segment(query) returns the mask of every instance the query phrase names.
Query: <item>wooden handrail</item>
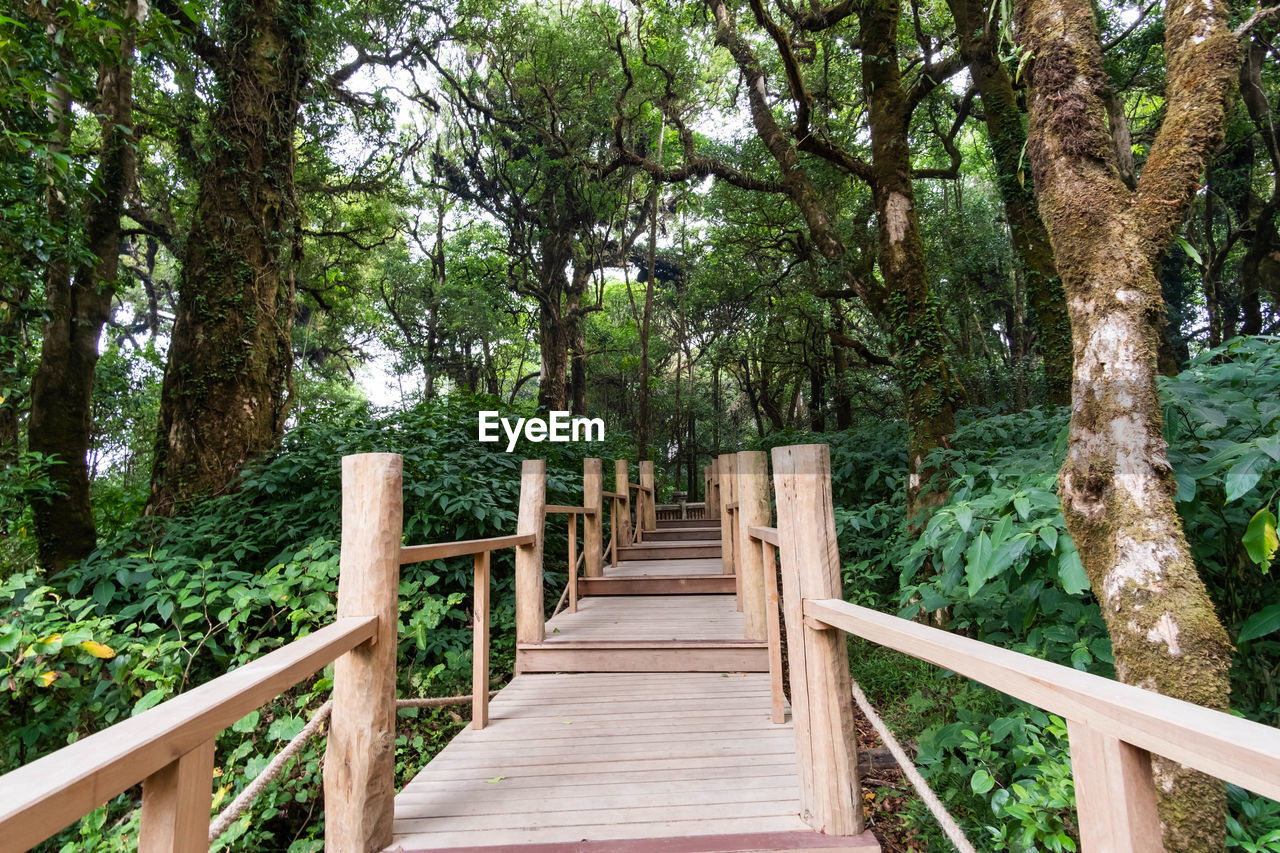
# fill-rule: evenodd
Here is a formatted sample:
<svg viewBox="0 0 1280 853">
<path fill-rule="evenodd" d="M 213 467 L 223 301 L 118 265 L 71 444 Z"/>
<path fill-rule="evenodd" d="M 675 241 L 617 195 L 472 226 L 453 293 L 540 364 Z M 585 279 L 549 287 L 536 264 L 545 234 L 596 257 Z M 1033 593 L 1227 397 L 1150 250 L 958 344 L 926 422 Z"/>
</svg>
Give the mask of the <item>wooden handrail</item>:
<svg viewBox="0 0 1280 853">
<path fill-rule="evenodd" d="M 636 490 L 643 491 L 651 493 L 654 491 L 652 488 L 635 483 L 628 483 L 628 487 L 632 490 Z"/>
<path fill-rule="evenodd" d="M 437 543 L 402 547 L 399 560 L 401 566 L 423 561 L 467 555 L 473 555 L 504 548 L 534 544 L 537 538 L 535 534 L 523 534 L 453 542 Z"/>
<path fill-rule="evenodd" d="M 1130 745 L 1165 757 L 1273 799 L 1280 799 L 1280 729 L 1022 654 L 838 600 L 806 599 L 802 605 L 806 619 L 851 633 L 970 678 Z"/>
<path fill-rule="evenodd" d="M 346 617 L 213 680 L 0 777 L 0 836 L 9 849 L 27 849 L 46 839 L 134 785 L 212 740 L 219 732 L 352 649 L 376 636 L 378 617 Z"/>
<path fill-rule="evenodd" d="M 591 514 L 593 511 L 581 506 L 551 505 L 549 503 L 545 508 L 546 514 Z"/>
<path fill-rule="evenodd" d="M 769 543 L 777 547 L 779 542 L 777 527 L 765 527 L 753 526 L 748 529 L 748 535 L 753 538 L 761 541 Z"/>
<path fill-rule="evenodd" d="M 724 507 L 725 509 L 731 511 L 736 511 L 739 507 L 739 501 L 733 501 L 728 503 Z"/>
<path fill-rule="evenodd" d="M 618 500 L 623 500 L 626 496 L 620 493 L 607 491 L 602 491 L 602 497 L 607 498 Z"/>
</svg>

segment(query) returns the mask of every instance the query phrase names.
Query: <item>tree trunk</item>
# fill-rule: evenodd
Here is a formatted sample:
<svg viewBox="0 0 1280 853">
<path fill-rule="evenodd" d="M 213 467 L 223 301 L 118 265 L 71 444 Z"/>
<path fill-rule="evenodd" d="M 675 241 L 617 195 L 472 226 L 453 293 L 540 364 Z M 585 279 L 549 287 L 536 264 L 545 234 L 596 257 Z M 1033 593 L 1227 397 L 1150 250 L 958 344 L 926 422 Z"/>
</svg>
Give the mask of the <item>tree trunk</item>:
<svg viewBox="0 0 1280 853">
<path fill-rule="evenodd" d="M 300 227 L 294 181 L 294 138 L 307 62 L 306 28 L 311 15 L 311 0 L 250 0 L 226 5 L 222 32 L 226 66 L 218 76 L 221 99 L 212 113 L 208 155 L 184 257 L 172 342 L 162 388 L 160 431 L 147 511 L 152 514 L 179 514 L 195 500 L 231 489 L 244 463 L 273 449 L 282 433 L 290 400 L 292 359 L 291 335 L 295 294 L 293 272 L 301 256 Z"/>
<path fill-rule="evenodd" d="M 546 304 L 541 304 L 539 314 L 539 339 L 541 355 L 541 369 L 537 408 L 546 411 L 566 411 L 568 392 L 566 382 L 569 353 L 570 328 L 558 309 Z"/>
<path fill-rule="evenodd" d="M 1134 193 L 1125 184 L 1116 165 L 1107 122 L 1105 76 L 1093 8 L 1089 0 L 1018 0 L 1017 29 L 1031 54 L 1029 155 L 1034 171 L 1042 220 L 1047 224 L 1068 300 L 1074 343 L 1073 397 L 1068 452 L 1058 480 L 1064 515 L 1109 629 L 1120 680 L 1220 710 L 1228 705 L 1231 646 L 1196 570 L 1172 499 L 1176 488 L 1167 457 L 1156 386 L 1158 341 L 1164 308 L 1156 273 L 1160 258 L 1188 210 L 1208 156 L 1220 140 L 1235 67 L 1235 41 L 1222 18 L 1203 0 L 1171 0 L 1166 8 L 1167 115 Z M 1166 848 L 1173 852 L 1223 849 L 1225 795 L 1223 783 L 1153 756 Z"/>
<path fill-rule="evenodd" d="M 1048 234 L 1038 214 L 1030 177 L 1021 167 L 1026 139 L 1022 113 L 1018 106 L 1012 81 L 996 50 L 995 22 L 989 21 L 986 4 L 977 0 L 948 0 L 960 40 L 961 51 L 981 100 L 1000 191 L 1013 244 L 1026 272 L 1026 287 L 1043 358 L 1048 402 L 1057 405 L 1069 405 L 1071 387 L 1071 329 L 1061 282 L 1056 269 Z"/>
<path fill-rule="evenodd" d="M 867 4 L 861 12 L 863 90 L 868 101 L 872 157 L 872 192 L 877 214 L 878 258 L 882 278 L 889 289 L 880 320 L 891 336 L 896 356 L 895 365 L 905 398 L 909 436 L 908 518 L 942 502 L 946 496 L 938 491 L 922 498 L 921 491 L 934 473 L 925 461 L 932 450 L 945 444 L 954 427 L 954 410 L 962 395 L 947 363 L 945 340 L 937 317 L 926 270 L 914 199 L 908 131 L 911 109 L 902 84 L 897 52 L 898 0 Z"/>
<path fill-rule="evenodd" d="M 32 385 L 28 443 L 30 450 L 58 458 L 60 463 L 51 468 L 51 479 L 62 489 L 59 495 L 33 504 L 40 563 L 48 573 L 61 572 L 72 562 L 88 555 L 96 545 L 96 530 L 90 498 L 90 475 L 87 458 L 92 432 L 91 417 L 93 389 L 101 330 L 109 318 L 118 271 L 123 203 L 134 181 L 135 165 L 132 107 L 132 64 L 140 9 L 136 0 L 130 0 L 125 6 L 117 53 L 98 68 L 97 105 L 101 138 L 99 161 L 83 210 L 86 243 L 92 258 L 72 272 L 67 260 L 51 262 L 46 281 L 47 313 L 40 360 Z M 65 95 L 55 105 L 60 133 L 70 125 L 71 99 Z M 55 192 L 50 195 L 50 216 L 53 221 L 66 220 L 66 202 Z"/>
</svg>

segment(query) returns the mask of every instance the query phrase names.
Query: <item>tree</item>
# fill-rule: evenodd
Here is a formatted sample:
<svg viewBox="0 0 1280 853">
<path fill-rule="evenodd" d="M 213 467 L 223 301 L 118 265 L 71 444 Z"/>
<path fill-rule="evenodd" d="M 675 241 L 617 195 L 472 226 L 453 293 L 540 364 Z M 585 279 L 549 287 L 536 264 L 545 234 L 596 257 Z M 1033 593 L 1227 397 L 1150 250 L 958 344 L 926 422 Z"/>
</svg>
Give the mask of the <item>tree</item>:
<svg viewBox="0 0 1280 853">
<path fill-rule="evenodd" d="M 133 66 L 137 32 L 145 6 L 134 0 L 110 6 L 109 13 L 115 23 L 99 65 L 91 109 L 97 120 L 97 165 L 79 215 L 83 218 L 86 254 L 80 260 L 57 254 L 50 259 L 45 280 L 47 314 L 39 363 L 32 384 L 28 443 L 31 450 L 59 460 L 50 474 L 60 488 L 58 493 L 34 503 L 41 565 L 49 572 L 61 572 L 72 562 L 88 555 L 96 545 L 96 530 L 91 503 L 87 457 L 91 436 L 91 408 L 100 334 L 110 314 L 118 271 L 124 201 L 134 181 Z M 55 149 L 69 145 L 73 115 L 72 91 L 64 83 L 54 86 Z M 70 219 L 69 199 L 56 189 L 49 194 L 49 219 L 62 226 Z M 50 35 L 58 39 L 63 22 L 53 17 Z"/>
<path fill-rule="evenodd" d="M 1015 17 L 1023 49 L 1030 53 L 1030 120 L 1028 153 L 1033 169 L 1041 217 L 1048 229 L 1071 314 L 1074 352 L 1072 411 L 1068 452 L 1058 480 L 1067 525 L 1108 624 L 1119 679 L 1212 708 L 1227 708 L 1231 646 L 1195 568 L 1173 501 L 1175 484 L 1167 457 L 1156 385 L 1160 325 L 1165 315 L 1158 274 L 1160 260 L 1195 197 L 1207 159 L 1222 138 L 1225 114 L 1236 76 L 1236 40 L 1222 14 L 1206 0 L 1171 0 L 1165 5 L 1166 114 L 1134 191 L 1123 180 L 1107 118 L 1108 89 L 1093 6 L 1086 0 L 1018 0 Z M 1224 786 L 1167 760 L 1154 760 L 1167 850 L 1220 850 L 1223 842 Z"/>
</svg>

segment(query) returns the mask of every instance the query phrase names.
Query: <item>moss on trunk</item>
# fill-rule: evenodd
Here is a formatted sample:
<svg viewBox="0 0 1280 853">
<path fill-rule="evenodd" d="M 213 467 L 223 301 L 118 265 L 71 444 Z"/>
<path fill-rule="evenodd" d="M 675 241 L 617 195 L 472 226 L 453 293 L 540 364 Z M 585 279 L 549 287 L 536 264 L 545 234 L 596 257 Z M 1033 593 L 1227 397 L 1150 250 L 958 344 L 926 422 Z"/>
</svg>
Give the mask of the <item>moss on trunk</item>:
<svg viewBox="0 0 1280 853">
<path fill-rule="evenodd" d="M 1058 480 L 1065 519 L 1107 623 L 1120 680 L 1213 708 L 1227 707 L 1231 646 L 1195 568 L 1173 501 L 1175 487 L 1162 433 L 1162 415 L 1156 387 L 1158 349 L 1165 308 L 1156 272 L 1159 240 L 1169 243 L 1177 217 L 1186 213 L 1205 162 L 1222 130 L 1224 96 L 1185 98 L 1186 73 L 1213 81 L 1218 57 L 1210 50 L 1202 67 L 1188 60 L 1183 43 L 1166 43 L 1171 57 L 1169 119 L 1160 137 L 1164 145 L 1182 147 L 1183 154 L 1152 152 L 1135 193 L 1127 187 L 1116 165 L 1107 120 L 1105 78 L 1092 6 L 1089 0 L 1019 0 L 1016 16 L 1025 47 L 1032 52 L 1029 156 L 1033 167 L 1040 211 L 1049 232 L 1068 301 L 1073 333 L 1074 373 L 1068 452 Z M 1224 834 L 1225 791 L 1222 783 L 1158 758 L 1153 763 L 1168 851 L 1220 851 Z M 1201 22 L 1203 34 L 1179 20 L 1169 38 L 1204 35 L 1194 46 L 1218 39 L 1225 27 L 1200 0 L 1174 0 L 1165 15 Z M 1158 215 L 1143 206 L 1144 193 L 1164 193 Z"/>
<path fill-rule="evenodd" d="M 222 7 L 226 66 L 218 74 L 217 103 L 211 118 L 208 156 L 184 256 L 173 336 L 162 390 L 161 419 L 148 513 L 169 514 L 202 497 L 229 489 L 246 461 L 272 450 L 283 429 L 288 407 L 292 362 L 291 334 L 294 305 L 293 271 L 300 255 L 298 209 L 294 185 L 294 141 L 301 89 L 305 81 L 310 0 L 233 0 Z"/>
</svg>

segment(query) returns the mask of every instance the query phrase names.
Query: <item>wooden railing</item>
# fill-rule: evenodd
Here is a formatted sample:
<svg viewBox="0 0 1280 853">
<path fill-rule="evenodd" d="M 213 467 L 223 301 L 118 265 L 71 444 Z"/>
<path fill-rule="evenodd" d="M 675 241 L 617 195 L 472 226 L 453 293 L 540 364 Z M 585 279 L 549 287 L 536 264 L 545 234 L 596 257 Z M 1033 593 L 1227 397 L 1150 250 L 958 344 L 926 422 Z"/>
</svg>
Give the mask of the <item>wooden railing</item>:
<svg viewBox="0 0 1280 853">
<path fill-rule="evenodd" d="M 1269 797 L 1280 799 L 1280 730 L 845 602 L 840 590 L 840 569 L 831 499 L 829 452 L 825 444 L 775 448 L 773 455 L 778 527 L 748 527 L 748 537 L 762 555 L 765 574 L 771 577 L 774 552 L 779 558 L 803 814 L 815 828 L 842 836 L 862 832 L 846 632 L 958 673 L 1063 717 L 1067 724 L 1082 846 L 1087 851 L 1159 852 L 1163 849 L 1149 756 L 1157 754 Z M 776 591 L 768 591 L 771 654 L 776 636 Z"/>
<path fill-rule="evenodd" d="M 683 502 L 672 504 L 656 504 L 655 509 L 657 520 L 697 520 L 705 518 L 706 503 L 702 502 Z"/>
<path fill-rule="evenodd" d="M 208 849 L 215 740 L 220 731 L 329 664 L 334 663 L 332 707 L 324 768 L 326 850 L 375 850 L 390 844 L 393 804 L 399 566 L 422 561 L 473 554 L 475 573 L 473 694 L 473 728 L 484 728 L 488 719 L 488 685 L 490 554 L 499 548 L 516 547 L 516 588 L 538 588 L 537 628 L 541 630 L 541 585 L 545 464 L 535 459 L 524 462 L 516 536 L 402 547 L 402 459 L 395 454 L 368 454 L 343 458 L 341 563 L 335 622 L 192 690 L 0 777 L 0 847 L 21 850 L 36 845 L 141 781 L 142 809 L 138 849 L 144 853 L 183 853 Z M 517 611 L 517 625 L 528 631 L 532 614 Z"/>
</svg>

